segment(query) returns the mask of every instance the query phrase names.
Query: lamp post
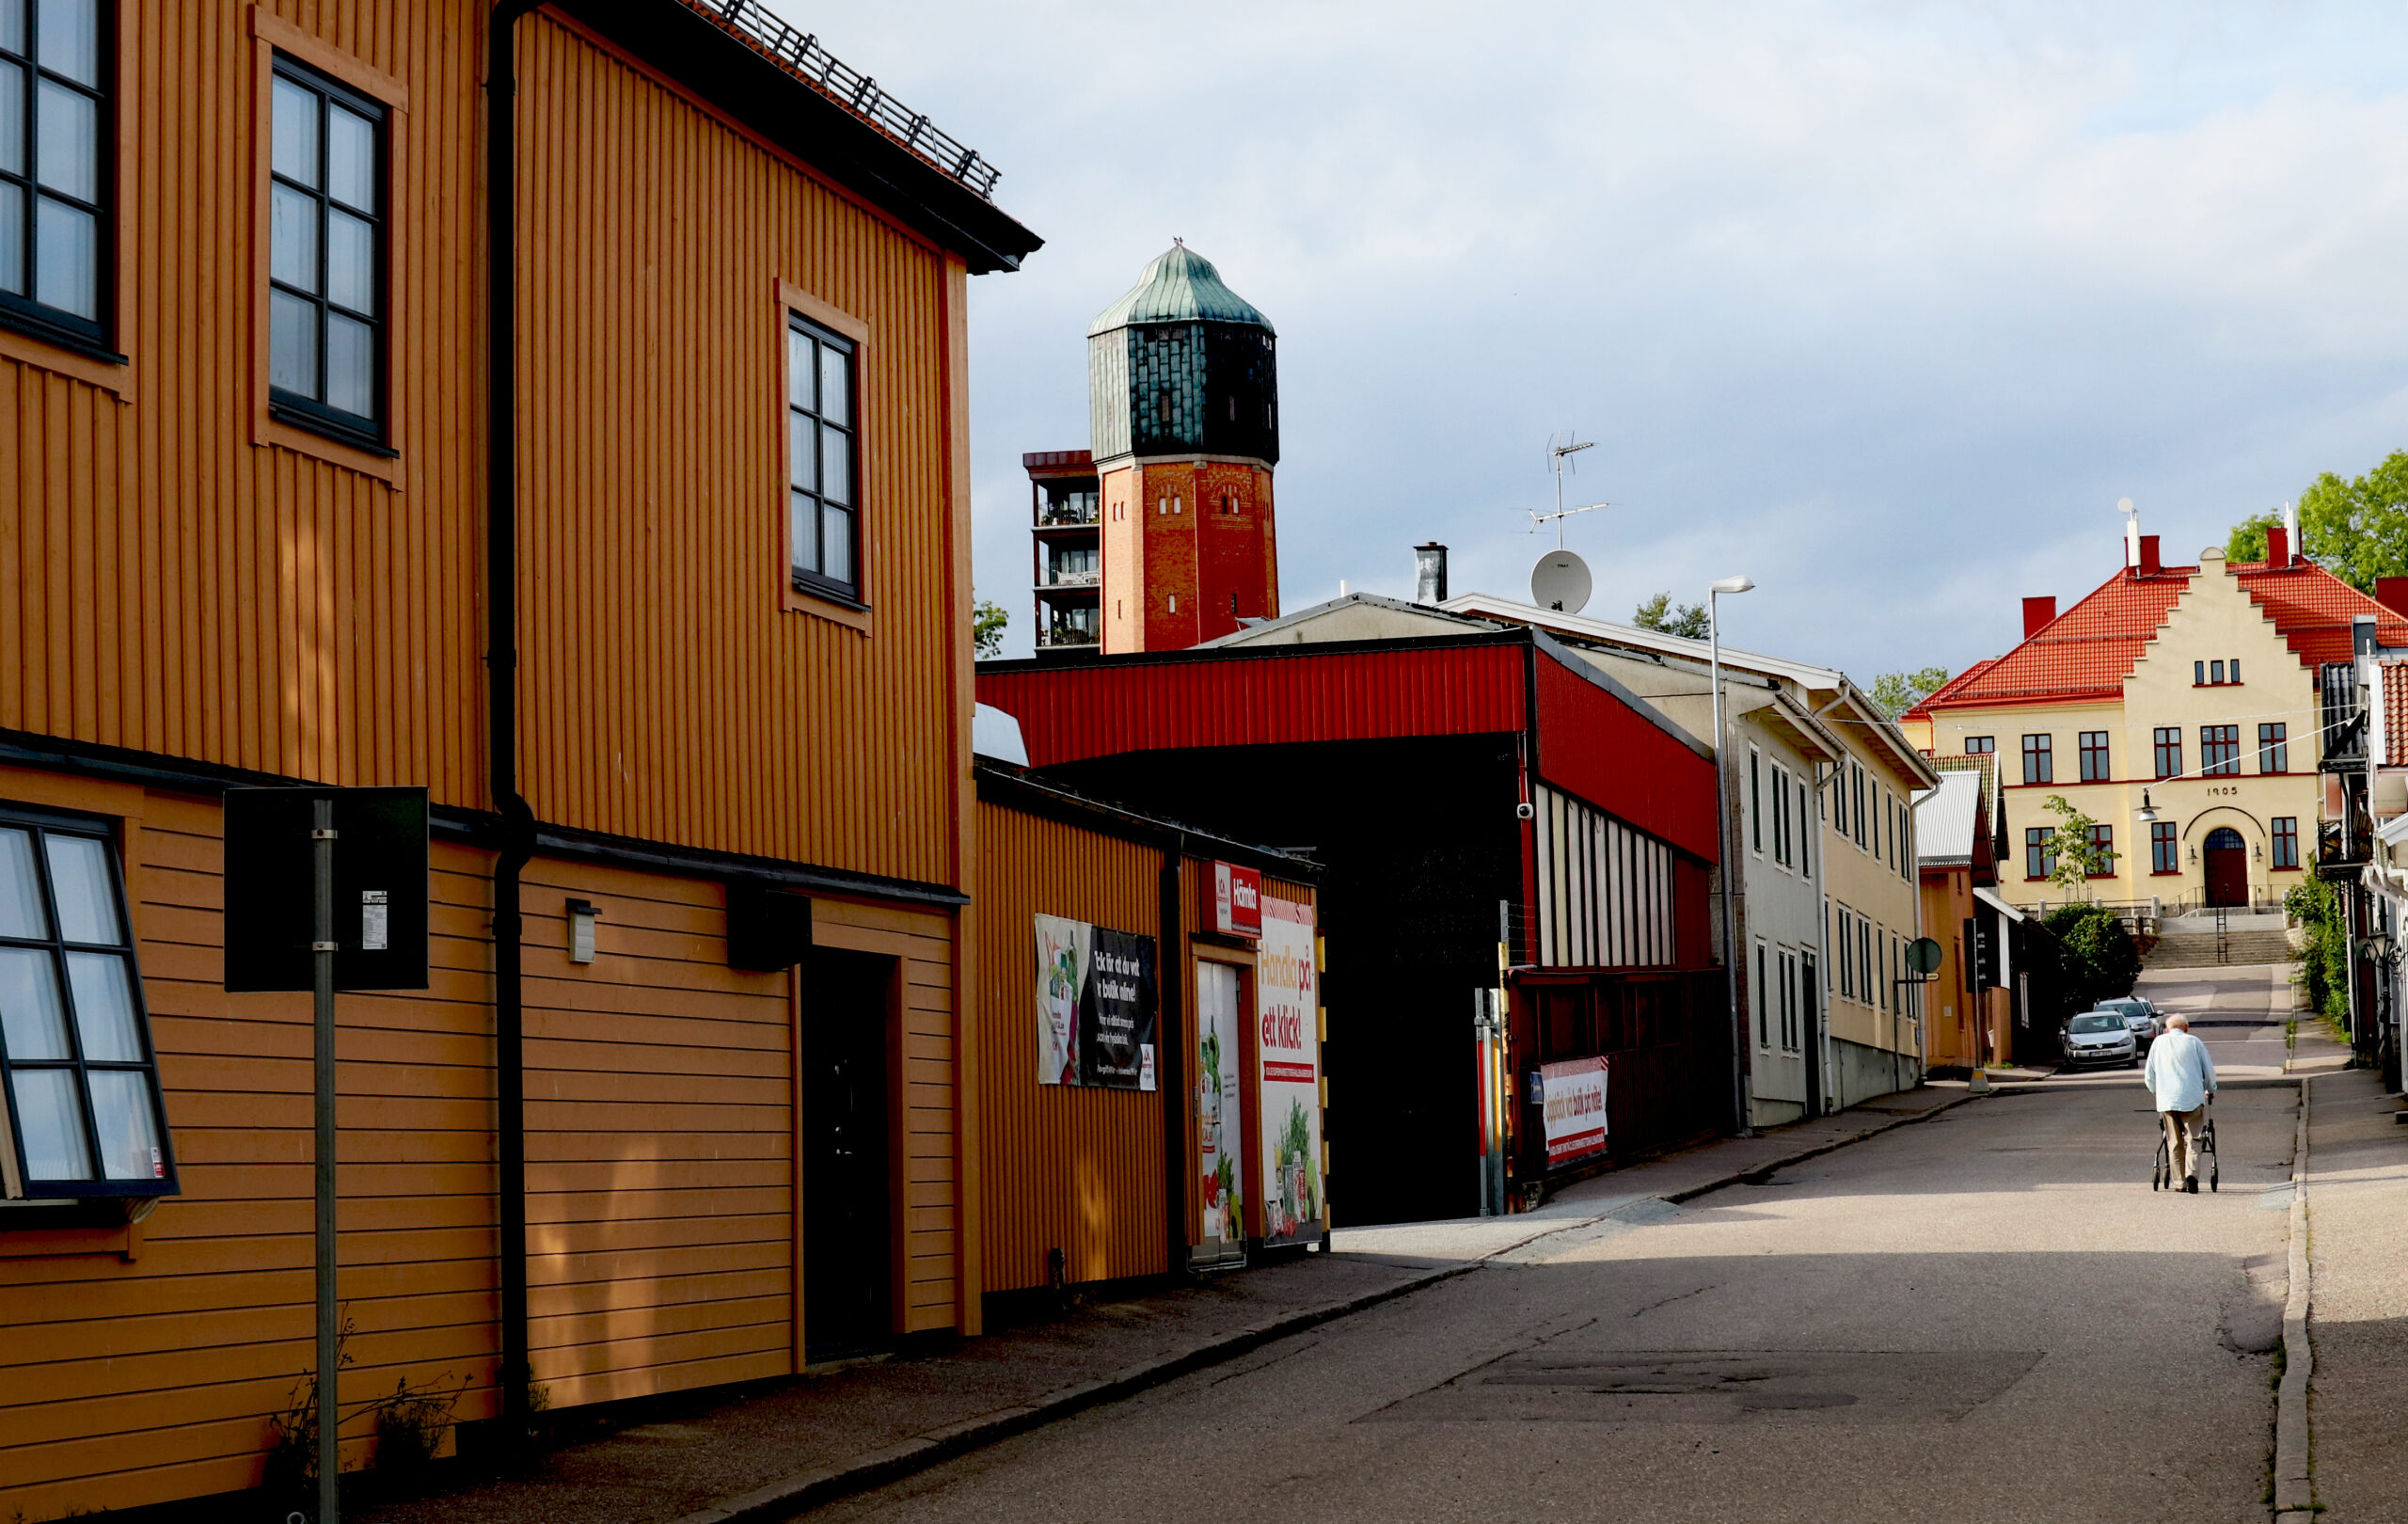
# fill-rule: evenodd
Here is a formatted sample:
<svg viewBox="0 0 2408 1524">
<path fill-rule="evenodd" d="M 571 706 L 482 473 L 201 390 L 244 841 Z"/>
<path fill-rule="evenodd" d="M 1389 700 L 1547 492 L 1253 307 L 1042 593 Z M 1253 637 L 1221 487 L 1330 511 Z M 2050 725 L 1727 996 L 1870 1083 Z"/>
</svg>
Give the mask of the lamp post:
<svg viewBox="0 0 2408 1524">
<path fill-rule="evenodd" d="M 1736 960 L 1732 893 L 1734 866 L 1730 828 L 1727 770 L 1728 737 L 1724 722 L 1723 690 L 1719 643 L 1719 596 L 1750 592 L 1755 585 L 1745 574 L 1718 580 L 1709 586 L 1709 636 L 1714 758 L 1717 770 L 1717 809 L 1721 892 L 1721 935 L 1729 1019 L 1735 1129 L 1740 1135 L 1751 1135 L 1743 1080 L 1744 1037 L 1738 996 L 1740 969 Z"/>
</svg>

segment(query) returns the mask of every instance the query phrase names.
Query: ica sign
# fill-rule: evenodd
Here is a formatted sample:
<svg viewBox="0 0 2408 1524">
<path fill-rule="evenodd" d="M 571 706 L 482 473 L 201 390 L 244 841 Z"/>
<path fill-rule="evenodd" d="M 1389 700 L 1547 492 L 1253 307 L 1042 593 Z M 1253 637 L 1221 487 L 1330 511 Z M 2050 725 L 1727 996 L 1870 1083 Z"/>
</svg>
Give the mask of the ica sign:
<svg viewBox="0 0 2408 1524">
<path fill-rule="evenodd" d="M 1222 933 L 1256 939 L 1261 935 L 1261 888 L 1259 871 L 1217 861 L 1213 865 L 1214 879 L 1215 929 Z"/>
</svg>

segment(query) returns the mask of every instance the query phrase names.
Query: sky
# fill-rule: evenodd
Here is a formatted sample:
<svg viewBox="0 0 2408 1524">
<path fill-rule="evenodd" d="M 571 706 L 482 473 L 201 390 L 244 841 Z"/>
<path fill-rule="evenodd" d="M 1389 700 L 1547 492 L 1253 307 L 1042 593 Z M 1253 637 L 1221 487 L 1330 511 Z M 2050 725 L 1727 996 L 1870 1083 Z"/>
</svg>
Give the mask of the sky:
<svg viewBox="0 0 2408 1524">
<path fill-rule="evenodd" d="M 2019 638 L 2022 595 L 2081 595 L 2121 564 L 2122 497 L 2176 563 L 2330 470 L 2356 476 L 2408 438 L 2408 7 L 2369 5 L 1842 3 L 1370 5 L 894 1 L 833 8 L 773 0 L 790 21 L 1003 169 L 996 201 L 1047 241 L 1021 270 L 970 282 L 975 583 L 1011 612 L 1006 653 L 1026 654 L 1032 631 L 1024 451 L 1086 446 L 1085 329 L 1179 235 L 1277 327 L 1283 456 L 1275 478 L 1283 607 L 1293 611 L 1353 588 L 1407 596 L 1416 542 L 1450 545 L 1452 589 L 1523 596 L 1541 550 L 1527 515 L 1552 507 L 1551 437 L 1587 438 L 1566 501 L 1610 503 L 1565 528 L 1596 578 L 1589 614 L 1621 620 L 1656 590 L 1698 602 L 1712 579 L 1745 572 L 1758 589 L 1722 606 L 1734 644 L 1873 675 L 1995 656 Z"/>
</svg>

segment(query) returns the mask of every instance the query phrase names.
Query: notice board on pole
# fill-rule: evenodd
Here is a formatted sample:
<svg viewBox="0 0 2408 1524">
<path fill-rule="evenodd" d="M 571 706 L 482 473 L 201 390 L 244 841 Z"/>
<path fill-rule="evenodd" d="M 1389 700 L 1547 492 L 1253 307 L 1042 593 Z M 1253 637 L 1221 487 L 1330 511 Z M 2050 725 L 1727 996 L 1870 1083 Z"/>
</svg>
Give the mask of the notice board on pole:
<svg viewBox="0 0 2408 1524">
<path fill-rule="evenodd" d="M 306 992 L 313 989 L 313 805 L 321 798 L 333 801 L 336 987 L 350 990 L 427 989 L 429 899 L 428 797 L 425 787 L 298 787 L 230 788 L 225 796 L 224 987 L 229 992 Z"/>
</svg>

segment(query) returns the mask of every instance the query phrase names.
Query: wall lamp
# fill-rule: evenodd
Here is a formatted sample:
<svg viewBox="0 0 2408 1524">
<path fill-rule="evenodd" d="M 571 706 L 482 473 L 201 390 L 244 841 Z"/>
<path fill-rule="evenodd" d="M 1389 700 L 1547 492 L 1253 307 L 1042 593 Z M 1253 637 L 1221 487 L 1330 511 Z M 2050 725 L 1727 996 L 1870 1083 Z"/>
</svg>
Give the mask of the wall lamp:
<svg viewBox="0 0 2408 1524">
<path fill-rule="evenodd" d="M 598 907 L 588 901 L 573 898 L 566 902 L 569 940 L 568 948 L 570 960 L 575 963 L 591 964 L 595 960 L 595 931 L 599 913 Z"/>
</svg>

